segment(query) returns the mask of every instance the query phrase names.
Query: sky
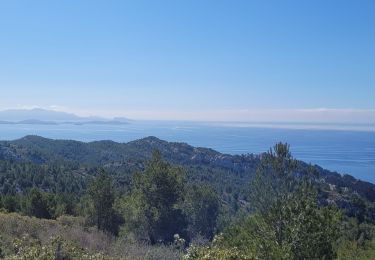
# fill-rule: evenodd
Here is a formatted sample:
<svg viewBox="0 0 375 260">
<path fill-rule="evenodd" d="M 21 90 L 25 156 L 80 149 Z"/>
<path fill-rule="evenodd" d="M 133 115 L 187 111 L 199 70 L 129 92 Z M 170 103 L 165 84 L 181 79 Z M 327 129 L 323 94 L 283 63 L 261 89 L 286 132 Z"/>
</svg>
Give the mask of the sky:
<svg viewBox="0 0 375 260">
<path fill-rule="evenodd" d="M 79 115 L 122 116 L 137 119 L 159 119 L 241 121 L 302 121 L 375 123 L 375 0 L 351 1 L 347 0 L 285 1 L 258 1 L 184 0 L 132 1 L 90 0 L 40 1 L 0 0 L 0 109 L 38 107 L 73 112 Z"/>
</svg>

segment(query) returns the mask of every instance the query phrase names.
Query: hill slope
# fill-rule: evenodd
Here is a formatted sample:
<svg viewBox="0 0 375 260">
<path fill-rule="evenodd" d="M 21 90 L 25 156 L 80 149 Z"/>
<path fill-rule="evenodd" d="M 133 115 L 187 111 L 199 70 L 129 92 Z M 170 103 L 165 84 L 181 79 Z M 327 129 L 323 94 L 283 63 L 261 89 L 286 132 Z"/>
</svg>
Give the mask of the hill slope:
<svg viewBox="0 0 375 260">
<path fill-rule="evenodd" d="M 201 164 L 233 170 L 242 171 L 249 169 L 253 170 L 255 165 L 259 160 L 259 156 L 251 155 L 232 155 L 222 154 L 209 148 L 196 148 L 184 143 L 167 142 L 154 137 L 149 137 L 127 143 L 118 143 L 111 141 L 98 141 L 86 143 L 77 141 L 67 140 L 55 140 L 44 138 L 37 136 L 28 136 L 14 141 L 0 141 L 0 159 L 7 160 L 13 160 L 25 162 L 42 163 L 52 163 L 60 161 L 97 166 L 113 162 L 124 162 L 144 160 L 149 158 L 154 150 L 159 150 L 165 158 L 167 160 L 173 163 L 186 165 L 187 164 Z"/>
<path fill-rule="evenodd" d="M 149 159 L 154 150 L 159 150 L 165 159 L 171 163 L 181 165 L 186 168 L 189 180 L 195 182 L 206 182 L 216 187 L 224 196 L 229 193 L 235 198 L 246 199 L 246 192 L 249 183 L 259 163 L 261 156 L 252 154 L 244 155 L 233 155 L 223 154 L 211 149 L 193 147 L 185 143 L 166 142 L 155 137 L 149 137 L 127 143 L 118 143 L 111 141 L 99 141 L 87 143 L 69 140 L 56 140 L 48 139 L 37 136 L 27 136 L 18 140 L 0 142 L 0 160 L 21 163 L 30 163 L 34 165 L 73 165 L 71 172 L 66 166 L 62 172 L 70 174 L 68 180 L 77 176 L 84 178 L 93 172 L 93 168 L 102 166 L 106 167 L 113 173 L 117 175 L 119 185 L 126 185 L 130 180 L 130 174 L 143 168 L 144 162 Z M 314 166 L 320 174 L 320 181 L 327 191 L 322 193 L 325 199 L 334 198 L 343 208 L 349 208 L 353 206 L 344 197 L 348 194 L 358 194 L 370 202 L 375 202 L 375 185 L 364 181 L 358 180 L 348 175 L 341 176 L 340 174 L 325 170 L 318 166 Z M 48 171 L 53 171 L 54 180 L 59 177 L 55 170 L 44 169 L 42 178 L 49 175 Z M 307 167 L 307 163 L 299 162 L 300 171 L 304 171 Z"/>
</svg>

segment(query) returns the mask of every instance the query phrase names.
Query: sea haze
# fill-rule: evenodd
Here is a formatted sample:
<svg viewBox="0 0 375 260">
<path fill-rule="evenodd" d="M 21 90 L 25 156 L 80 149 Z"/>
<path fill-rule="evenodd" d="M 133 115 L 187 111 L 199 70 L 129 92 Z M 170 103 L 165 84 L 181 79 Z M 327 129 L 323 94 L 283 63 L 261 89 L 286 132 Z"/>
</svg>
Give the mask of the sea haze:
<svg viewBox="0 0 375 260">
<path fill-rule="evenodd" d="M 205 124 L 204 123 L 147 121 L 134 121 L 125 125 L 97 125 L 93 124 L 85 125 L 60 124 L 56 125 L 5 124 L 0 126 L 0 139 L 5 140 L 17 139 L 30 134 L 56 139 L 70 139 L 82 141 L 111 140 L 118 142 L 126 142 L 149 136 L 154 136 L 168 141 L 179 142 L 185 142 L 194 146 L 207 147 L 212 148 L 220 152 L 232 154 L 261 153 L 266 151 L 277 142 L 288 142 L 291 146 L 292 153 L 298 159 L 320 165 L 324 168 L 344 174 L 350 174 L 357 178 L 375 183 L 375 131 L 326 130 L 310 129 L 291 129 L 274 126 L 263 127 L 261 125 Z"/>
</svg>

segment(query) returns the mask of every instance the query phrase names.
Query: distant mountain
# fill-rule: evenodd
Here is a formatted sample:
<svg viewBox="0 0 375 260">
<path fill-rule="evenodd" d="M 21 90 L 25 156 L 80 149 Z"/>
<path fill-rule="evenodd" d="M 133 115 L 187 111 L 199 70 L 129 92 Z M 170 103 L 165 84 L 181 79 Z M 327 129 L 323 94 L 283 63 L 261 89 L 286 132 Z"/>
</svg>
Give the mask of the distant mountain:
<svg viewBox="0 0 375 260">
<path fill-rule="evenodd" d="M 127 124 L 131 121 L 125 118 L 121 118 L 107 119 L 99 117 L 81 117 L 71 113 L 36 108 L 34 109 L 13 109 L 0 111 L 0 124 L 41 124 L 45 125 L 58 124 L 76 124 L 80 125 L 85 124 Z"/>
<path fill-rule="evenodd" d="M 48 110 L 37 108 L 34 109 L 16 109 L 6 110 L 0 111 L 0 121 L 6 121 L 15 122 L 27 120 L 53 121 L 77 121 L 86 119 L 70 113 Z"/>
</svg>

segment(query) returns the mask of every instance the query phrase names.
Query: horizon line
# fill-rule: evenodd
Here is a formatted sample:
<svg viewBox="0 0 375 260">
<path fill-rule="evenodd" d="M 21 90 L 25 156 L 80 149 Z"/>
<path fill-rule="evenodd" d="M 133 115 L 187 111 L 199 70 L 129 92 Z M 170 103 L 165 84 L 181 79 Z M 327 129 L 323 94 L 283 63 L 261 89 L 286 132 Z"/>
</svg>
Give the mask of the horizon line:
<svg viewBox="0 0 375 260">
<path fill-rule="evenodd" d="M 222 109 L 187 109 L 183 110 L 171 109 L 164 109 L 154 110 L 146 109 L 142 110 L 120 109 L 115 110 L 73 109 L 56 105 L 44 107 L 40 106 L 18 106 L 10 108 L 0 108 L 0 112 L 5 112 L 10 110 L 29 111 L 38 109 L 53 112 L 67 113 L 80 117 L 100 117 L 104 119 L 111 119 L 124 117 L 129 119 L 138 120 L 191 121 L 224 122 L 263 123 L 307 123 L 358 124 L 375 124 L 375 108 L 363 109 L 365 108 L 262 108 Z"/>
</svg>

